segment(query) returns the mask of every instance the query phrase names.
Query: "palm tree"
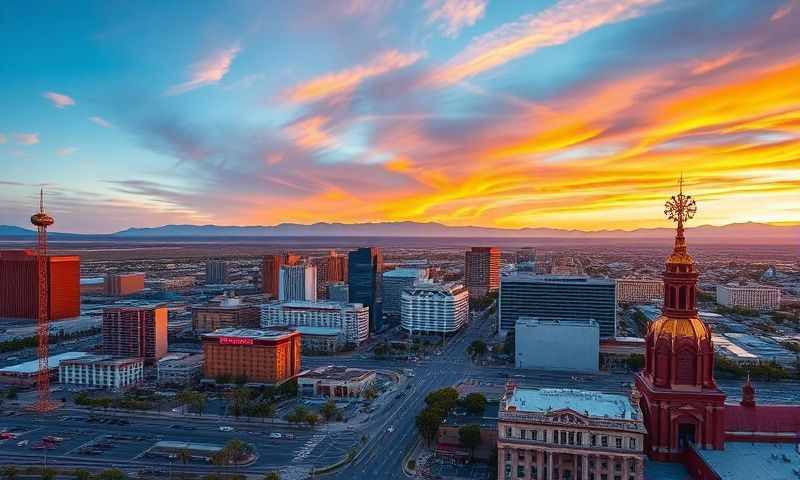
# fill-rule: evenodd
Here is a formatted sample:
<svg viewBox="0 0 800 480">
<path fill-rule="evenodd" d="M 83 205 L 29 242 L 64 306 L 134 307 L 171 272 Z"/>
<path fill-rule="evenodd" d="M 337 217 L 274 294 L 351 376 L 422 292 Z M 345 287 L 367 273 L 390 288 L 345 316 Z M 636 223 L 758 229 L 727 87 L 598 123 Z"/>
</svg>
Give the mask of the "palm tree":
<svg viewBox="0 0 800 480">
<path fill-rule="evenodd" d="M 177 459 L 184 465 L 186 465 L 190 460 L 191 462 L 192 457 L 191 453 L 186 449 L 181 449 L 177 454 Z"/>
</svg>

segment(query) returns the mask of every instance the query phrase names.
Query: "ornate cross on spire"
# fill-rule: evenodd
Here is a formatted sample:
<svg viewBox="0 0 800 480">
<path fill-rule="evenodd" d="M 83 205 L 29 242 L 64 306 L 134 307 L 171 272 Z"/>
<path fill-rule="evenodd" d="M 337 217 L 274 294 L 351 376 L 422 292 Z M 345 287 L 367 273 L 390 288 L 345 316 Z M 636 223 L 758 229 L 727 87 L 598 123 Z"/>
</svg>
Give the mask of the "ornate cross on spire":
<svg viewBox="0 0 800 480">
<path fill-rule="evenodd" d="M 677 223 L 677 231 L 675 240 L 674 253 L 683 256 L 687 255 L 686 243 L 684 236 L 684 230 L 683 223 L 693 218 L 697 211 L 697 207 L 694 199 L 689 195 L 683 195 L 683 177 L 682 173 L 679 182 L 679 194 L 671 196 L 670 200 L 665 203 L 665 208 L 664 212 L 667 217 Z"/>
</svg>

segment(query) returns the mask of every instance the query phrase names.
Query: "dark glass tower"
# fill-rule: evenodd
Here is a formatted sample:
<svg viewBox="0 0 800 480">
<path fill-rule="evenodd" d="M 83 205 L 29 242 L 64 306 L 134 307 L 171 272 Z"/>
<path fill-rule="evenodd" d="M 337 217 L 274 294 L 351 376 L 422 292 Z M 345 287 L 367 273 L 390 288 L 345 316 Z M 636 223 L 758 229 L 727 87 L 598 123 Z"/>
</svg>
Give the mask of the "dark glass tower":
<svg viewBox="0 0 800 480">
<path fill-rule="evenodd" d="M 376 247 L 362 248 L 348 252 L 348 269 L 349 299 L 351 303 L 360 303 L 370 308 L 370 333 L 377 332 L 383 330 L 382 283 L 383 259 L 380 249 Z"/>
</svg>

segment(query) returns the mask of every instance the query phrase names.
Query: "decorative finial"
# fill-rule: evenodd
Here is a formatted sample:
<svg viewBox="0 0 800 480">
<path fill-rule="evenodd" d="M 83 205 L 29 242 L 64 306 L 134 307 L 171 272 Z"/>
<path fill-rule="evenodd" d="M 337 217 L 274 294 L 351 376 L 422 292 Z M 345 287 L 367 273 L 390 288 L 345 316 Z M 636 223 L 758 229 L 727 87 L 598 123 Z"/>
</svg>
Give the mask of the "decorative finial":
<svg viewBox="0 0 800 480">
<path fill-rule="evenodd" d="M 43 188 L 44 187 L 40 188 L 40 213 L 44 213 L 43 200 Z"/>
<path fill-rule="evenodd" d="M 679 228 L 682 227 L 683 223 L 692 218 L 693 218 L 697 210 L 696 204 L 690 195 L 684 195 L 682 191 L 683 181 L 683 176 L 681 175 L 679 182 L 679 195 L 673 195 L 665 204 L 664 214 L 670 219 L 678 223 Z"/>
</svg>

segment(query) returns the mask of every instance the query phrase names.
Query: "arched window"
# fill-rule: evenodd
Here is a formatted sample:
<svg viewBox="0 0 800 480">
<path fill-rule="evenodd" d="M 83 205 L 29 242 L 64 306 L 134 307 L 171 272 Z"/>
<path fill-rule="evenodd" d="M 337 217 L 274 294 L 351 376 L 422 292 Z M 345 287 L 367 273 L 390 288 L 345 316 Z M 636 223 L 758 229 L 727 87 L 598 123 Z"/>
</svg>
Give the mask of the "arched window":
<svg viewBox="0 0 800 480">
<path fill-rule="evenodd" d="M 697 356 L 693 349 L 688 347 L 686 347 L 679 350 L 677 354 L 676 369 L 676 373 L 675 377 L 678 384 L 688 385 L 692 385 L 696 384 L 697 370 Z"/>
<path fill-rule="evenodd" d="M 679 308 L 683 310 L 684 309 L 686 309 L 686 297 L 687 291 L 686 293 L 687 287 L 685 286 L 681 286 L 679 292 Z"/>
</svg>

